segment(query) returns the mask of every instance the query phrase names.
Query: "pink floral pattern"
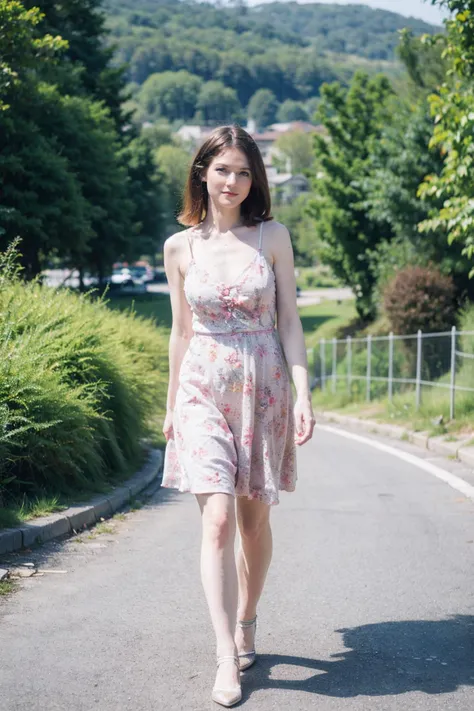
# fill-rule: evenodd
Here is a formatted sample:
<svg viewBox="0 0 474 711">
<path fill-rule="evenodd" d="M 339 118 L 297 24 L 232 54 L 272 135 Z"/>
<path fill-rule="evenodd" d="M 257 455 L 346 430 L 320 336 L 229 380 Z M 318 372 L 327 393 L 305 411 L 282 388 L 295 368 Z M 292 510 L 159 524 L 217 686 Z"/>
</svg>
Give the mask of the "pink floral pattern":
<svg viewBox="0 0 474 711">
<path fill-rule="evenodd" d="M 270 505 L 279 504 L 279 490 L 294 491 L 297 477 L 294 439 L 293 402 L 289 373 L 275 326 L 276 298 L 275 275 L 260 249 L 233 285 L 212 282 L 211 274 L 192 260 L 185 281 L 185 294 L 193 312 L 193 328 L 195 332 L 181 366 L 173 423 L 174 438 L 167 442 L 162 486 L 197 493 L 220 492 L 255 499 Z"/>
</svg>

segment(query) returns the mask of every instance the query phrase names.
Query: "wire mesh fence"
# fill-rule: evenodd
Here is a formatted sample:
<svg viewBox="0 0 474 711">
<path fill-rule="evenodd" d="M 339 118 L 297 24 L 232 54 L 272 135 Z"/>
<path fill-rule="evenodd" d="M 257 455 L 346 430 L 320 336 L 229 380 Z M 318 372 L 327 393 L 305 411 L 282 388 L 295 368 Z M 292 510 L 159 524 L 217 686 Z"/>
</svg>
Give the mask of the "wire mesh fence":
<svg viewBox="0 0 474 711">
<path fill-rule="evenodd" d="M 450 418 L 455 419 L 457 393 L 463 393 L 463 401 L 470 400 L 474 410 L 474 331 L 459 331 L 454 326 L 450 332 L 426 333 L 420 331 L 416 334 L 399 336 L 391 333 L 387 336 L 322 340 L 307 352 L 313 389 L 317 388 L 337 394 L 344 390 L 352 400 L 363 398 L 369 401 L 387 396 L 390 402 L 395 395 L 413 391 L 417 410 L 430 391 L 442 389 L 449 400 Z"/>
</svg>

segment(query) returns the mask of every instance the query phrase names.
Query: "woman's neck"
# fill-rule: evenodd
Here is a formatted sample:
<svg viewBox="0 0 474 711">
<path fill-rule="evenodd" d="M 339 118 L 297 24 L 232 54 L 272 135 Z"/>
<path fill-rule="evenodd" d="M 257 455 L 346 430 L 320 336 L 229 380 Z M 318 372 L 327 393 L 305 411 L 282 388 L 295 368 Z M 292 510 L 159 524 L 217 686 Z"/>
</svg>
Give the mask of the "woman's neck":
<svg viewBox="0 0 474 711">
<path fill-rule="evenodd" d="M 213 231 L 224 234 L 242 225 L 241 219 L 240 206 L 234 209 L 228 210 L 221 210 L 217 208 L 209 201 L 208 211 L 205 218 L 201 224 L 202 228 L 209 232 Z"/>
</svg>

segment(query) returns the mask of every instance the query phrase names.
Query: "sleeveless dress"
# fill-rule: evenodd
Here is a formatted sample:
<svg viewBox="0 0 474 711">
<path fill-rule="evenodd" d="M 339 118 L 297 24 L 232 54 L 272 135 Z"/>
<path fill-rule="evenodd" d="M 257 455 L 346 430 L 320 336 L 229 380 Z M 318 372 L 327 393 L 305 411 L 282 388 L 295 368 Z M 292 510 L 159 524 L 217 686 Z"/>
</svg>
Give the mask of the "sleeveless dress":
<svg viewBox="0 0 474 711">
<path fill-rule="evenodd" d="M 193 313 L 193 334 L 181 365 L 173 419 L 174 438 L 167 441 L 162 486 L 196 494 L 219 492 L 259 500 L 268 505 L 279 504 L 279 490 L 294 491 L 297 477 L 294 437 L 293 402 L 290 376 L 275 326 L 276 304 L 276 282 L 273 270 L 262 252 L 263 221 L 260 226 L 258 252 L 233 284 L 215 282 L 206 267 L 195 262 L 191 242 L 188 237 L 191 259 L 184 283 L 185 295 Z"/>
</svg>

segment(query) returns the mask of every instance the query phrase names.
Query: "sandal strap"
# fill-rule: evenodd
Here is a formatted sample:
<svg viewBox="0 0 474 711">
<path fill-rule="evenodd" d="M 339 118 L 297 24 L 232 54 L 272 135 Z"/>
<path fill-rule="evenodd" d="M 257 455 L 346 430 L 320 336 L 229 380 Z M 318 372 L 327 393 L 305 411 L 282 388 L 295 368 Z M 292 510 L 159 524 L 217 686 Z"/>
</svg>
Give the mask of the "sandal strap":
<svg viewBox="0 0 474 711">
<path fill-rule="evenodd" d="M 238 624 L 241 628 L 245 628 L 250 627 L 256 624 L 257 619 L 256 615 L 253 619 L 249 620 L 238 620 Z"/>
<path fill-rule="evenodd" d="M 222 656 L 217 659 L 217 666 L 224 662 L 232 660 L 233 662 L 237 664 L 237 667 L 239 665 L 238 658 L 236 655 L 225 655 L 227 656 Z"/>
</svg>

